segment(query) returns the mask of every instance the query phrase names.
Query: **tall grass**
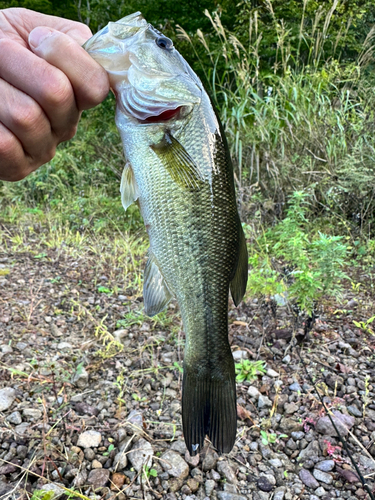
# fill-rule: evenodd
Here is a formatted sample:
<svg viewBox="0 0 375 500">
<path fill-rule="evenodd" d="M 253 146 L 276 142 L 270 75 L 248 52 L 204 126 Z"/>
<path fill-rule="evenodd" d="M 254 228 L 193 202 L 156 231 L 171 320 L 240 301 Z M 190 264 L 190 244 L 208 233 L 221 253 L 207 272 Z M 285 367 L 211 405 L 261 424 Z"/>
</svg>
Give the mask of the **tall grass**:
<svg viewBox="0 0 375 500">
<path fill-rule="evenodd" d="M 271 1 L 267 2 L 276 41 L 272 67 L 267 69 L 264 52 L 260 51 L 262 35 L 256 10 L 251 12 L 248 19 L 248 30 L 240 37 L 224 28 L 218 14 L 205 13 L 212 23 L 213 31 L 209 36 L 199 31 L 193 39 L 180 27 L 179 36 L 191 44 L 200 60 L 203 79 L 221 115 L 228 137 L 236 168 L 236 179 L 241 195 L 244 215 L 253 215 L 260 205 L 278 214 L 282 212 L 286 200 L 294 191 L 305 190 L 313 195 L 316 210 L 332 211 L 339 217 L 353 220 L 361 230 L 373 233 L 375 158 L 374 117 L 375 100 L 372 83 L 368 76 L 373 62 L 375 28 L 369 32 L 356 62 L 341 64 L 340 59 L 340 47 L 348 26 L 337 33 L 334 40 L 328 38 L 332 16 L 340 1 L 335 0 L 330 8 L 324 12 L 322 5 L 317 10 L 312 24 L 307 26 L 304 18 L 307 1 L 304 0 L 297 43 L 291 43 L 290 29 L 282 20 L 275 17 Z"/>
</svg>

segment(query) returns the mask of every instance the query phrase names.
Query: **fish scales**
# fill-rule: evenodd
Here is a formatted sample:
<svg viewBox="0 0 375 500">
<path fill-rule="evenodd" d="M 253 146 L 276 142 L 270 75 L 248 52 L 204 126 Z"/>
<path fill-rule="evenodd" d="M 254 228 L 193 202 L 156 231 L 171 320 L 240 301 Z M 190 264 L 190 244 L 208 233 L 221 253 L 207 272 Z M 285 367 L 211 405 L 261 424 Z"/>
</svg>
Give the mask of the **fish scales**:
<svg viewBox="0 0 375 500">
<path fill-rule="evenodd" d="M 111 24 L 86 43 L 87 51 L 107 69 L 117 100 L 116 122 L 122 138 L 127 165 L 124 171 L 121 189 L 124 208 L 137 198 L 150 241 L 149 258 L 145 269 L 144 288 L 145 311 L 150 315 L 156 314 L 167 305 L 171 297 L 175 297 L 180 307 L 186 339 L 184 362 L 182 402 L 183 431 L 188 450 L 192 456 L 201 451 L 206 433 L 219 452 L 229 452 L 233 446 L 236 433 L 235 369 L 228 338 L 228 296 L 230 287 L 236 305 L 242 299 L 247 279 L 247 250 L 242 228 L 237 211 L 232 166 L 223 130 L 199 79 L 173 47 L 172 42 L 148 25 L 138 13 Z M 114 52 L 121 54 L 116 66 Z"/>
</svg>

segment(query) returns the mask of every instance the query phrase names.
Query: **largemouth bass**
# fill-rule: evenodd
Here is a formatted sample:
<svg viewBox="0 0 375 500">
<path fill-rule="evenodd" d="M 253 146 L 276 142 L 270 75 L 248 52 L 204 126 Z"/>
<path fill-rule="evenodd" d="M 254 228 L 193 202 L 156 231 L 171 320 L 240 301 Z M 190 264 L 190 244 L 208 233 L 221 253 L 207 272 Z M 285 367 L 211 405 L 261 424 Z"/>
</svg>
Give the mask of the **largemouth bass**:
<svg viewBox="0 0 375 500">
<path fill-rule="evenodd" d="M 206 434 L 220 453 L 231 451 L 236 435 L 236 403 L 234 362 L 228 340 L 228 302 L 229 288 L 236 306 L 242 300 L 246 287 L 248 272 L 248 257 L 245 239 L 237 210 L 232 166 L 224 131 L 200 80 L 174 47 L 172 41 L 147 23 L 139 12 L 107 25 L 87 42 L 84 49 L 107 70 L 117 100 L 116 123 L 120 133 L 127 162 L 121 180 L 121 195 L 124 209 L 137 199 L 151 243 L 144 275 L 144 305 L 146 314 L 152 316 L 162 311 L 174 296 L 181 310 L 186 340 L 183 370 L 182 409 L 183 433 L 188 450 L 192 456 L 201 451 Z"/>
</svg>

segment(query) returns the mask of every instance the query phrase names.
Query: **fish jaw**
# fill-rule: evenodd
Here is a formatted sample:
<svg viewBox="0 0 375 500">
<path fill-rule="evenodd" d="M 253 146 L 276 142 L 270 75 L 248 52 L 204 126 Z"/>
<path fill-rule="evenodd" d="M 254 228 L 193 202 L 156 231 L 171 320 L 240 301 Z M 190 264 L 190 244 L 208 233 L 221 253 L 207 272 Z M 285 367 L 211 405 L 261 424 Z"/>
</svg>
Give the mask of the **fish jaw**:
<svg viewBox="0 0 375 500">
<path fill-rule="evenodd" d="M 203 89 L 201 82 L 190 69 L 186 62 L 174 48 L 172 42 L 170 49 L 161 49 L 158 45 L 159 39 L 168 40 L 144 20 L 140 13 L 128 16 L 115 23 L 111 23 L 96 34 L 83 45 L 86 51 L 107 71 L 112 89 L 115 94 L 122 112 L 132 119 L 137 120 L 145 124 L 184 118 L 189 114 L 195 105 L 199 105 Z"/>
</svg>

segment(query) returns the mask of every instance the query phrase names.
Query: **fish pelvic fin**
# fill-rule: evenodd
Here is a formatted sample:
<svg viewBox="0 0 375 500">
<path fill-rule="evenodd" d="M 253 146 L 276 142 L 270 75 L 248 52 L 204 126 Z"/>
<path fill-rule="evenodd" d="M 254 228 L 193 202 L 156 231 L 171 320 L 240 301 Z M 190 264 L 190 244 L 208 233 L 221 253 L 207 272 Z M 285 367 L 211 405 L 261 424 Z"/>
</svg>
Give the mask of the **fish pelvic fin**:
<svg viewBox="0 0 375 500">
<path fill-rule="evenodd" d="M 150 146 L 162 162 L 165 168 L 168 172 L 173 180 L 175 182 L 180 186 L 195 191 L 201 190 L 204 181 L 201 175 L 199 168 L 186 150 L 178 140 L 172 136 L 170 132 L 166 132 L 159 143 Z"/>
<path fill-rule="evenodd" d="M 184 363 L 182 398 L 182 418 L 184 438 L 189 454 L 193 456 L 202 451 L 206 434 L 219 453 L 229 453 L 232 449 L 235 441 L 237 425 L 235 377 L 235 372 L 233 359 L 231 355 L 231 368 L 218 377 L 208 374 L 201 376 L 196 368 L 188 366 Z"/>
<path fill-rule="evenodd" d="M 137 184 L 134 175 L 133 170 L 129 162 L 127 162 L 124 168 L 122 175 L 120 188 L 122 205 L 125 210 L 135 201 L 139 198 L 139 192 Z"/>
<path fill-rule="evenodd" d="M 149 250 L 149 257 L 145 267 L 143 292 L 145 313 L 151 317 L 162 311 L 167 305 L 171 299 L 172 295 L 161 272 L 158 264 L 151 250 Z"/>
<path fill-rule="evenodd" d="M 237 264 L 235 274 L 230 284 L 231 294 L 236 307 L 238 306 L 242 299 L 245 293 L 247 284 L 248 276 L 248 253 L 245 236 L 243 230 L 242 226 L 240 226 L 239 245 L 239 249 L 238 253 Z"/>
</svg>

